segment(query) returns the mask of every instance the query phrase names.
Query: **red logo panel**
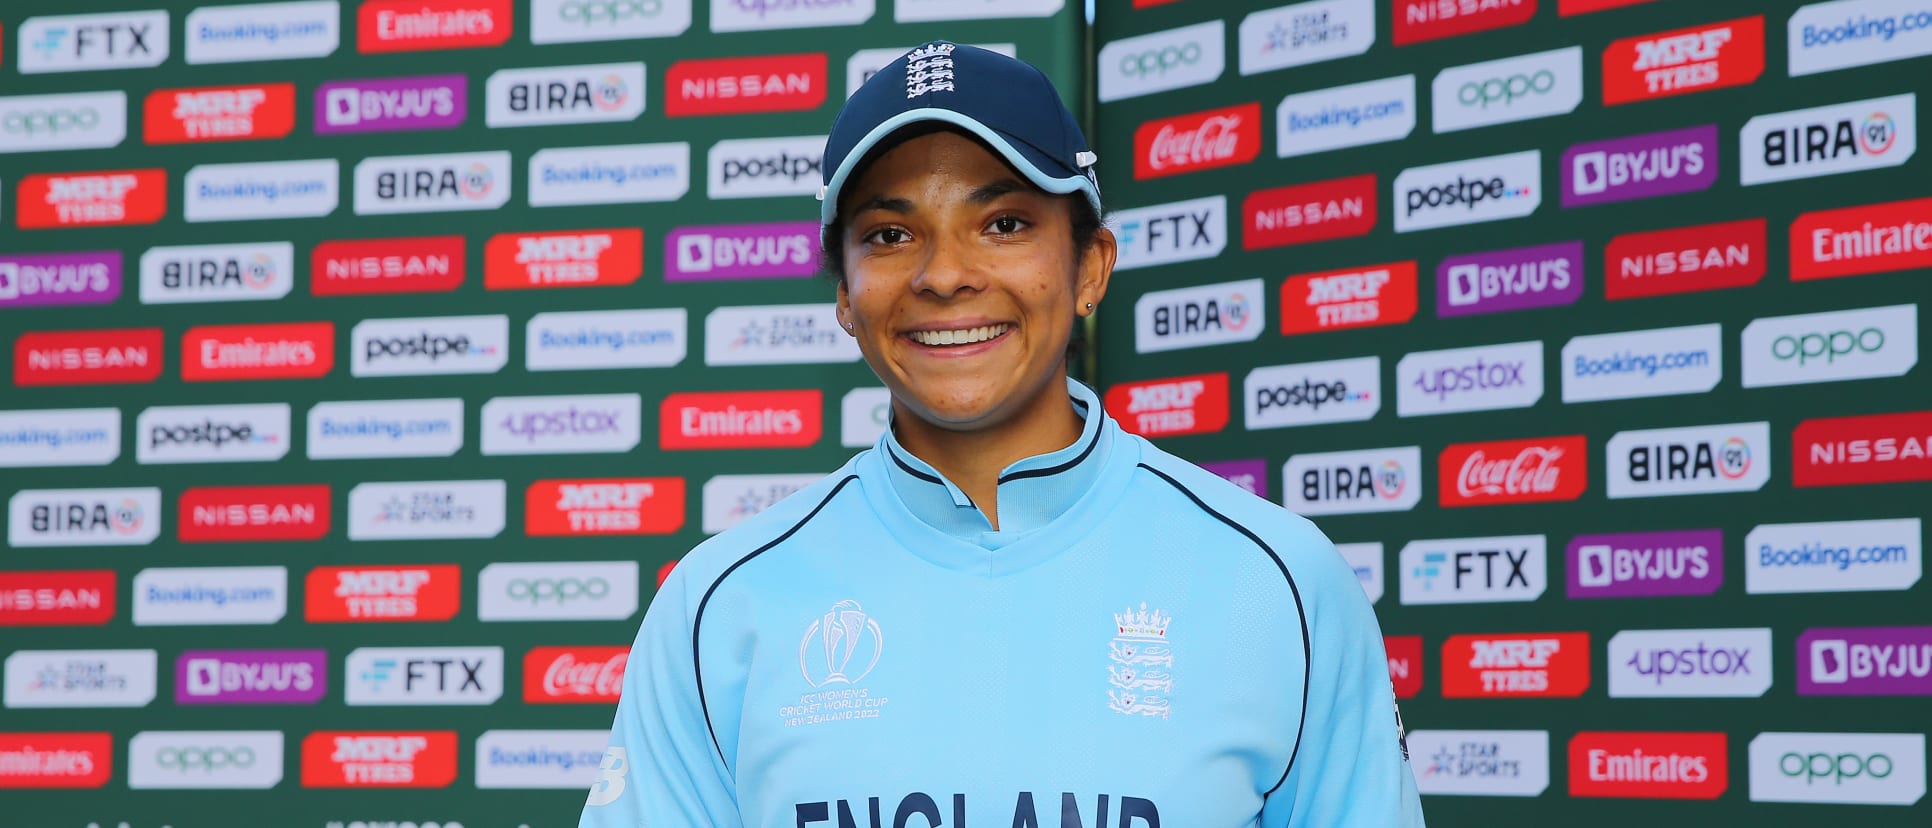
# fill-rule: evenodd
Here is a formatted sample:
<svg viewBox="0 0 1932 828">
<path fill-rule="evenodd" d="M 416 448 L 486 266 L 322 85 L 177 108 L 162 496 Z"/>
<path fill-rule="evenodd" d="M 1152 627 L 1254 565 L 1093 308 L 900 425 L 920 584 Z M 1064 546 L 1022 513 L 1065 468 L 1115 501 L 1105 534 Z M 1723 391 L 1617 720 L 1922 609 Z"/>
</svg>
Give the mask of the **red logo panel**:
<svg viewBox="0 0 1932 828">
<path fill-rule="evenodd" d="M 5 758 L 5 772 L 0 772 L 0 789 L 88 789 L 104 787 L 112 775 L 113 735 L 105 732 L 16 732 L 0 734 L 0 756 Z"/>
<path fill-rule="evenodd" d="M 465 239 L 459 235 L 347 241 L 326 241 L 317 245 L 312 253 L 310 287 L 312 295 L 325 296 L 453 291 L 464 281 L 466 260 Z"/>
<path fill-rule="evenodd" d="M 453 564 L 431 565 L 365 566 L 324 566 L 311 570 L 307 576 L 305 617 L 308 622 L 446 621 L 454 616 L 460 605 L 461 567 Z"/>
<path fill-rule="evenodd" d="M 1728 787 L 1728 735 L 1720 732 L 1580 732 L 1569 741 L 1569 794 L 1574 797 L 1605 797 L 1663 799 L 1717 799 Z"/>
<path fill-rule="evenodd" d="M 512 0 L 365 0 L 358 13 L 357 51 L 364 53 L 451 49 L 500 46 L 512 35 Z"/>
<path fill-rule="evenodd" d="M 1243 249 L 1253 250 L 1365 235 L 1372 231 L 1377 221 L 1377 179 L 1373 173 L 1359 176 L 1255 191 L 1243 200 Z"/>
<path fill-rule="evenodd" d="M 1903 270 L 1932 268 L 1932 197 L 1799 214 L 1790 229 L 1791 279 L 1797 281 L 1840 277 Z"/>
<path fill-rule="evenodd" d="M 827 97 L 828 59 L 825 53 L 794 54 L 677 61 L 666 73 L 665 114 L 670 117 L 812 110 L 822 105 Z"/>
<path fill-rule="evenodd" d="M 602 535 L 640 535 L 669 534 L 682 528 L 685 520 L 686 498 L 685 479 L 676 477 L 620 478 L 536 481 L 526 491 L 526 535 L 533 536 Z"/>
<path fill-rule="evenodd" d="M 1767 271 L 1767 222 L 1761 218 L 1615 236 L 1605 246 L 1605 296 L 1609 301 L 1750 286 L 1760 281 Z"/>
<path fill-rule="evenodd" d="M 334 326 L 332 321 L 259 325 L 198 326 L 189 329 L 183 339 L 182 378 L 189 382 L 206 381 L 314 378 L 328 374 L 334 365 Z"/>
<path fill-rule="evenodd" d="M 162 89 L 150 93 L 145 101 L 144 135 L 146 143 L 155 144 L 281 138 L 293 131 L 295 112 L 295 84 L 285 83 Z"/>
<path fill-rule="evenodd" d="M 1756 16 L 1616 40 L 1602 55 L 1603 97 L 1606 106 L 1744 85 L 1755 82 L 1765 69 L 1764 17 Z"/>
<path fill-rule="evenodd" d="M 1105 395 L 1104 406 L 1125 430 L 1145 437 L 1170 436 L 1219 432 L 1227 426 L 1230 416 L 1229 375 L 1225 372 L 1140 381 L 1112 386 Z"/>
<path fill-rule="evenodd" d="M 21 230 L 80 226 L 153 224 L 165 215 L 167 203 L 167 172 L 158 168 L 98 172 L 34 174 L 21 178 L 17 193 L 16 224 Z"/>
<path fill-rule="evenodd" d="M 630 648 L 622 646 L 596 646 L 592 647 L 540 647 L 532 649 L 524 660 L 524 702 L 534 704 L 559 703 L 618 703 Z"/>
<path fill-rule="evenodd" d="M 180 541 L 187 542 L 317 540 L 327 534 L 331 519 L 331 488 L 325 484 L 307 485 L 219 487 L 190 488 L 180 495 L 177 527 Z"/>
<path fill-rule="evenodd" d="M 161 327 L 25 333 L 16 341 L 14 353 L 14 381 L 19 386 L 79 385 L 154 382 L 163 371 L 163 333 Z"/>
<path fill-rule="evenodd" d="M 1281 333 L 1288 335 L 1407 323 L 1413 318 L 1418 306 L 1417 261 L 1405 261 L 1303 274 L 1289 277 L 1281 288 Z"/>
<path fill-rule="evenodd" d="M 670 394 L 660 405 L 661 449 L 778 448 L 806 447 L 818 442 L 822 432 L 822 391 L 802 390 L 735 392 L 691 392 Z"/>
<path fill-rule="evenodd" d="M 1438 461 L 1440 504 L 1445 507 L 1576 500 L 1584 493 L 1588 481 L 1587 440 L 1583 435 L 1473 443 L 1451 444 L 1442 451 Z"/>
<path fill-rule="evenodd" d="M 633 284 L 643 273 L 643 230 L 636 228 L 613 228 L 594 230 L 496 234 L 486 244 L 485 287 L 490 290 L 555 287 L 616 286 Z"/>
<path fill-rule="evenodd" d="M 92 626 L 106 624 L 116 613 L 117 577 L 113 570 L 48 570 L 0 572 L 0 626 Z"/>
<path fill-rule="evenodd" d="M 1258 102 L 1192 113 L 1144 123 L 1135 131 L 1135 179 L 1140 180 L 1192 172 L 1250 162 L 1257 156 L 1261 142 L 1261 110 Z"/>
<path fill-rule="evenodd" d="M 1538 0 L 1393 0 L 1392 43 L 1399 46 L 1528 23 L 1538 10 Z"/>
<path fill-rule="evenodd" d="M 1932 411 L 1803 420 L 1793 431 L 1793 487 L 1806 487 L 1932 480 Z"/>
<path fill-rule="evenodd" d="M 1442 695 L 1446 698 L 1498 697 L 1579 697 L 1588 687 L 1590 679 L 1589 636 L 1588 632 L 1453 635 L 1442 645 Z"/>
<path fill-rule="evenodd" d="M 1384 636 L 1385 650 L 1391 678 L 1396 696 L 1403 699 L 1415 697 L 1420 693 L 1424 682 L 1423 663 L 1423 641 L 1421 636 Z"/>
<path fill-rule="evenodd" d="M 457 761 L 457 736 L 455 731 L 318 731 L 308 735 L 302 742 L 302 787 L 310 788 L 445 788 L 454 781 Z"/>
<path fill-rule="evenodd" d="M 1573 16 L 1627 6 L 1650 2 L 1655 2 L 1655 0 L 1558 0 L 1558 16 Z"/>
</svg>

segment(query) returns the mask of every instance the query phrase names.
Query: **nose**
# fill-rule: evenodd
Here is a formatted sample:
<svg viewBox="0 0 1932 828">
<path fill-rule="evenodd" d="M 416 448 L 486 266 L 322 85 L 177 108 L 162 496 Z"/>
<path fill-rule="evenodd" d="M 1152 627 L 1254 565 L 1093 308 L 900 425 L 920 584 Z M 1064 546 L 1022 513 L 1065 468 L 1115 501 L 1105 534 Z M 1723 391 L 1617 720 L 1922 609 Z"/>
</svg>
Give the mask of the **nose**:
<svg viewBox="0 0 1932 828">
<path fill-rule="evenodd" d="M 918 273 L 911 282 L 915 292 L 931 294 L 936 298 L 948 300 L 963 290 L 978 292 L 986 287 L 986 275 L 974 261 L 969 243 L 955 240 L 943 234 L 926 247 L 926 256 Z"/>
</svg>

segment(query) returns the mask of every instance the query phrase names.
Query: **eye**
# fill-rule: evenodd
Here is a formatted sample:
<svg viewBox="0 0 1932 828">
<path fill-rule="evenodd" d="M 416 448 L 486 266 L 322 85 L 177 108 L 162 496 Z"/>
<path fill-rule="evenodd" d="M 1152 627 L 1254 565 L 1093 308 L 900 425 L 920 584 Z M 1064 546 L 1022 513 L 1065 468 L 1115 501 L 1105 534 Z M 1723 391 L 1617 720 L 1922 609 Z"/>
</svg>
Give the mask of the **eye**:
<svg viewBox="0 0 1932 828">
<path fill-rule="evenodd" d="M 869 244 L 897 245 L 903 243 L 909 239 L 909 234 L 900 227 L 885 227 L 871 232 L 862 240 Z"/>
<path fill-rule="evenodd" d="M 1028 225 L 1025 221 L 1015 216 L 1005 215 L 995 219 L 990 226 L 995 233 L 1002 235 L 1010 235 L 1018 232 Z"/>
</svg>

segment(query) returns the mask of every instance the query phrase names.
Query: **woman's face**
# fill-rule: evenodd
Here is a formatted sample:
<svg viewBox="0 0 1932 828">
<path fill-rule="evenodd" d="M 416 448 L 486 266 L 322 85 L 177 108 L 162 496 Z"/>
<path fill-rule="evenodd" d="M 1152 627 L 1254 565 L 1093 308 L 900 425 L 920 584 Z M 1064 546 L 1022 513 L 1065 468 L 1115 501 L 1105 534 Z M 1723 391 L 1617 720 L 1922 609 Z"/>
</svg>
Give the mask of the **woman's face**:
<svg viewBox="0 0 1932 828">
<path fill-rule="evenodd" d="M 1103 228 L 1083 258 L 1074 249 L 1069 209 L 1062 199 L 1039 190 L 976 141 L 954 132 L 940 131 L 910 139 L 881 155 L 840 195 L 846 268 L 837 294 L 840 323 L 849 323 L 864 356 L 901 405 L 926 422 L 950 430 L 973 431 L 1003 424 L 1048 394 L 1063 395 L 1064 355 L 1076 314 L 1102 299 L 1115 256 L 1114 236 Z"/>
</svg>

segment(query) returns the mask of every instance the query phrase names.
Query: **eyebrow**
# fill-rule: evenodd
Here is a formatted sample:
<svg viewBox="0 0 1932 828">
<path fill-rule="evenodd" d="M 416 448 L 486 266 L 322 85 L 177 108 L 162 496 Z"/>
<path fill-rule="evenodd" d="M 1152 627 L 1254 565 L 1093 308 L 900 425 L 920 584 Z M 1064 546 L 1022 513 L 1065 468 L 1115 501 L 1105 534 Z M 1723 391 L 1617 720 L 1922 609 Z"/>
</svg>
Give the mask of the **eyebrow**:
<svg viewBox="0 0 1932 828">
<path fill-rule="evenodd" d="M 967 197 L 968 202 L 976 206 L 983 206 L 1011 193 L 1027 191 L 1028 187 L 1015 179 L 1006 178 L 980 186 L 973 190 Z M 909 215 L 918 211 L 910 199 L 881 196 L 874 196 L 857 206 L 852 212 L 854 216 L 874 210 L 879 210 L 902 215 Z"/>
<path fill-rule="evenodd" d="M 973 204 L 982 206 L 990 203 L 1007 194 L 1024 191 L 1028 188 L 1016 179 L 1006 178 L 976 188 L 968 197 L 968 201 Z"/>
</svg>

